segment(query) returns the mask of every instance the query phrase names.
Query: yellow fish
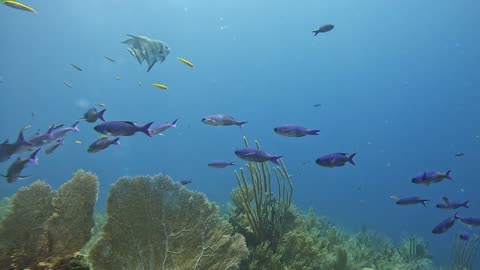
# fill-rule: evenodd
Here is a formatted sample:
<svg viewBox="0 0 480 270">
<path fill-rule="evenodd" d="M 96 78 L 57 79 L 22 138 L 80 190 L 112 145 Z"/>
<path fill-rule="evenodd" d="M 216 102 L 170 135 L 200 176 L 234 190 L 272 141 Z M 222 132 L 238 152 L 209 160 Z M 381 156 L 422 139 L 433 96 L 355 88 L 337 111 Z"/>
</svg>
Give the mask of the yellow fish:
<svg viewBox="0 0 480 270">
<path fill-rule="evenodd" d="M 105 104 L 103 103 L 98 103 L 97 106 L 104 107 L 105 107 Z"/>
<path fill-rule="evenodd" d="M 108 138 L 108 136 L 103 134 L 98 136 L 99 139 Z"/>
<path fill-rule="evenodd" d="M 394 195 L 390 196 L 390 198 L 396 201 L 400 200 L 400 198 L 396 196 L 392 196 Z"/>
<path fill-rule="evenodd" d="M 10 7 L 18 9 L 35 13 L 37 13 L 34 9 L 20 2 L 16 1 L 6 0 L 8 1 L 3 1 L 4 4 Z"/>
<path fill-rule="evenodd" d="M 28 129 L 31 128 L 31 125 L 27 125 L 22 128 L 23 131 Z"/>
<path fill-rule="evenodd" d="M 74 142 L 77 144 L 81 144 L 82 142 L 78 140 Z"/>
<path fill-rule="evenodd" d="M 194 68 L 192 67 L 194 67 L 192 63 L 189 61 L 183 58 L 179 57 L 176 58 L 179 60 L 190 67 Z"/>
<path fill-rule="evenodd" d="M 155 83 L 153 84 L 152 84 L 153 86 L 166 90 L 169 88 L 167 86 L 162 84 Z"/>
</svg>

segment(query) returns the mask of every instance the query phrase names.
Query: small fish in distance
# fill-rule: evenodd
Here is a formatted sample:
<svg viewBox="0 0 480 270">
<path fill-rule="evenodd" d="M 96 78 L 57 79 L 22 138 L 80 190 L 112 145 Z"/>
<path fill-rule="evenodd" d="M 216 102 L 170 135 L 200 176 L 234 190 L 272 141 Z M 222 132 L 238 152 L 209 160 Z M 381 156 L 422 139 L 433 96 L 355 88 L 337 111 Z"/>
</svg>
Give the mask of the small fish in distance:
<svg viewBox="0 0 480 270">
<path fill-rule="evenodd" d="M 247 161 L 262 162 L 270 161 L 276 165 L 280 165 L 278 161 L 282 156 L 274 156 L 267 153 L 261 150 L 260 150 L 253 148 L 242 148 L 244 149 L 239 149 L 234 152 L 236 156 L 242 159 Z"/>
<path fill-rule="evenodd" d="M 355 164 L 353 160 L 357 153 L 355 153 L 348 155 L 345 153 L 332 153 L 323 156 L 317 159 L 316 162 L 319 166 L 327 167 L 331 168 L 344 166 L 347 162 L 351 163 L 352 165 L 356 165 Z"/>
<path fill-rule="evenodd" d="M 318 33 L 323 33 L 331 31 L 334 27 L 335 26 L 331 24 L 328 24 L 324 25 L 320 27 L 316 30 L 312 31 L 314 34 L 315 37 Z"/>
<path fill-rule="evenodd" d="M 201 119 L 202 123 L 213 126 L 227 126 L 236 125 L 241 127 L 247 123 L 249 122 L 244 121 L 238 121 L 232 117 L 224 114 L 212 114 L 214 115 L 209 115 L 204 117 Z"/>
<path fill-rule="evenodd" d="M 152 136 L 150 132 L 150 127 L 154 122 L 150 122 L 143 126 L 137 126 L 134 122 L 128 121 L 107 121 L 95 126 L 94 129 L 98 132 L 102 134 L 113 136 L 131 136 L 138 132 L 142 132 L 150 137 Z"/>
<path fill-rule="evenodd" d="M 234 166 L 235 164 L 234 162 L 222 161 L 215 161 L 208 163 L 209 168 L 210 167 L 217 168 L 224 168 L 228 166 Z"/>
<path fill-rule="evenodd" d="M 116 139 L 111 140 L 107 138 L 100 138 L 91 144 L 87 150 L 87 152 L 92 153 L 96 153 L 107 148 L 111 145 L 120 145 L 119 138 L 114 138 Z"/>
<path fill-rule="evenodd" d="M 287 125 L 282 125 L 274 128 L 274 132 L 280 135 L 290 137 L 303 137 L 309 135 L 320 135 L 317 133 L 321 131 L 319 130 L 310 130 L 298 125 L 290 124 L 285 124 Z"/>
</svg>

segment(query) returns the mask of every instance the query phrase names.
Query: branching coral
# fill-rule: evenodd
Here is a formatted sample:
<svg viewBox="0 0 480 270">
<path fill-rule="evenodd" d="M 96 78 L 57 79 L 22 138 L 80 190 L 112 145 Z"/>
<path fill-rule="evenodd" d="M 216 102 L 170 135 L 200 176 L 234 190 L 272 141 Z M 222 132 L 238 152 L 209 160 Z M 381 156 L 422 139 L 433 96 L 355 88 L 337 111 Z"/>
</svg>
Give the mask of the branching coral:
<svg viewBox="0 0 480 270">
<path fill-rule="evenodd" d="M 459 235 L 457 234 L 454 239 L 452 245 L 450 270 L 469 270 L 473 269 L 473 265 L 476 257 L 478 253 L 480 245 L 480 237 L 477 235 L 473 235 L 470 239 L 466 240 L 461 239 Z"/>
<path fill-rule="evenodd" d="M 52 201 L 54 193 L 48 185 L 40 181 L 38 181 L 25 188 L 20 189 L 12 198 L 12 208 L 11 212 L 2 222 L 0 228 L 0 269 L 22 269 L 36 266 L 36 263 L 40 261 L 45 257 L 44 228 L 46 222 L 53 212 Z"/>
<path fill-rule="evenodd" d="M 73 178 L 61 186 L 58 191 L 52 202 L 54 209 L 54 214 L 47 220 L 45 231 L 45 235 L 47 242 L 47 251 L 49 256 L 62 257 L 73 254 L 81 250 L 84 245 L 88 242 L 91 236 L 91 230 L 94 225 L 93 213 L 98 191 L 98 182 L 97 177 L 93 174 L 79 169 L 75 174 Z"/>
<path fill-rule="evenodd" d="M 218 208 L 213 204 L 208 202 L 205 195 L 189 191 L 166 176 L 121 178 L 111 188 L 107 204 L 107 222 L 104 227 L 102 236 L 94 245 L 89 253 L 89 260 L 93 269 L 97 270 L 108 269 L 124 270 L 171 269 L 237 269 L 240 261 L 245 258 L 248 254 L 243 236 L 236 234 L 232 234 L 232 227 L 218 216 Z"/>
</svg>

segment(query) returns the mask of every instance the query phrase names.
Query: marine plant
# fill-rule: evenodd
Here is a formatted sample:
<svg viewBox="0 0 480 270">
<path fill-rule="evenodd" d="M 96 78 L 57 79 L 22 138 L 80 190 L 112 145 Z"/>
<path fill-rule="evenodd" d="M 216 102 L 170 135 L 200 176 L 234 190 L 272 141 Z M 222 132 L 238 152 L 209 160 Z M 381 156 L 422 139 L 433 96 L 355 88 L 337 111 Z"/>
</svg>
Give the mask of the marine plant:
<svg viewBox="0 0 480 270">
<path fill-rule="evenodd" d="M 255 246 L 264 243 L 268 242 L 272 250 L 275 250 L 286 231 L 289 219 L 293 218 L 290 210 L 293 192 L 293 187 L 291 179 L 287 169 L 282 160 L 280 160 L 280 166 L 272 168 L 265 162 L 247 162 L 246 169 L 240 168 L 239 172 L 235 171 L 235 176 L 237 181 L 238 187 L 232 194 L 232 201 L 236 209 L 235 216 L 243 215 L 248 222 L 248 228 L 253 237 L 247 238 L 247 244 Z M 247 138 L 243 137 L 245 147 L 249 147 Z M 260 144 L 255 140 L 256 149 L 260 149 Z M 238 219 L 234 216 L 232 220 Z"/>
<path fill-rule="evenodd" d="M 451 261 L 449 270 L 470 270 L 474 269 L 473 267 L 475 259 L 478 253 L 480 244 L 480 237 L 477 235 L 473 235 L 470 239 L 466 240 L 461 239 L 459 234 L 456 234 L 452 244 L 451 257 Z"/>
<path fill-rule="evenodd" d="M 48 185 L 41 181 L 37 181 L 25 188 L 20 189 L 12 198 L 12 209 L 10 213 L 2 222 L 0 226 L 0 269 L 23 269 L 27 268 L 36 269 L 41 266 L 54 265 L 58 262 L 64 264 L 72 258 L 73 254 L 81 250 L 90 237 L 91 229 L 93 225 L 93 214 L 97 193 L 98 184 L 96 175 L 80 170 L 75 173 L 73 178 L 60 187 L 58 192 L 53 191 Z"/>
<path fill-rule="evenodd" d="M 206 196 L 200 193 L 190 191 L 180 184 L 172 181 L 168 176 L 159 175 L 152 177 L 147 176 L 129 177 L 121 177 L 111 188 L 107 203 L 107 220 L 100 238 L 91 249 L 88 256 L 92 269 L 98 270 L 107 269 L 125 270 L 138 269 L 237 269 L 240 261 L 247 257 L 248 253 L 243 235 L 234 234 L 231 226 L 219 216 L 217 206 L 207 200 Z"/>
<path fill-rule="evenodd" d="M 9 197 L 5 197 L 0 200 L 0 222 L 3 221 L 4 217 L 5 219 L 11 211 L 12 207 L 11 198 Z"/>
<path fill-rule="evenodd" d="M 43 229 L 46 222 L 53 212 L 52 200 L 54 196 L 54 192 L 48 185 L 41 181 L 37 181 L 27 187 L 20 189 L 12 198 L 12 209 L 10 213 L 2 222 L 0 226 L 0 269 L 22 269 L 35 267 L 37 263 L 44 259 L 46 255 Z"/>
</svg>

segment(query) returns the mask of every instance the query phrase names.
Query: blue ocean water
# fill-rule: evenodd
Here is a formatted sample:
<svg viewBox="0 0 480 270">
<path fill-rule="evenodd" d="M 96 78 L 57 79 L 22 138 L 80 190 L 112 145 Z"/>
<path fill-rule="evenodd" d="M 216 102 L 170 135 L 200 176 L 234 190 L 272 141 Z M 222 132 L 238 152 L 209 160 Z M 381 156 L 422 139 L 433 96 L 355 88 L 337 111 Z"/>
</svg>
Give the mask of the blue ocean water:
<svg viewBox="0 0 480 270">
<path fill-rule="evenodd" d="M 106 103 L 105 118 L 109 120 L 129 120 L 144 124 L 154 120 L 156 125 L 178 119 L 177 128 L 168 130 L 164 136 L 148 137 L 142 134 L 121 138 L 121 144 L 95 154 L 86 153 L 86 147 L 98 137 L 91 124 L 82 121 L 79 133 L 67 135 L 65 144 L 52 156 L 40 155 L 40 166 L 29 166 L 25 172 L 33 177 L 10 184 L 0 181 L 0 197 L 8 196 L 39 178 L 56 188 L 68 179 L 77 168 L 94 171 L 100 178 L 99 208 L 105 203 L 109 187 L 119 176 L 165 173 L 178 180 L 193 180 L 189 188 L 206 193 L 215 202 L 226 203 L 236 182 L 232 171 L 244 163 L 232 153 L 243 145 L 242 136 L 259 141 L 266 152 L 282 156 L 294 179 L 294 203 L 302 209 L 312 208 L 347 230 L 356 232 L 363 226 L 382 232 L 397 241 L 406 235 L 414 234 L 427 239 L 437 265 L 448 263 L 452 238 L 463 226 L 457 225 L 443 236 L 430 233 L 435 224 L 454 214 L 434 208 L 442 196 L 470 200 L 471 209 L 461 209 L 461 215 L 479 216 L 478 173 L 480 134 L 477 117 L 480 113 L 479 33 L 475 26 L 480 25 L 480 4 L 473 1 L 344 1 L 340 0 L 294 2 L 290 1 L 140 1 L 80 1 L 24 1 L 36 9 L 37 15 L 1 6 L 2 42 L 0 53 L 1 139 L 14 140 L 22 126 L 33 125 L 26 133 L 30 135 L 39 129 L 44 132 L 50 124 L 73 124 L 88 109 L 98 103 Z M 141 35 L 164 41 L 172 49 L 165 62 L 156 64 L 149 73 L 127 52 L 126 34 Z M 357 152 L 356 165 L 332 169 L 319 167 L 314 159 L 331 152 Z M 410 179 L 423 170 L 452 170 L 453 181 L 445 180 L 429 187 L 411 184 Z M 272 131 L 276 125 L 294 123 L 321 130 L 320 135 L 301 138 L 281 137 Z M 244 128 L 207 126 L 199 121 L 204 115 L 226 113 L 248 123 Z M 399 207 L 390 199 L 390 195 L 405 196 L 421 196 L 431 200 L 426 208 L 420 205 Z M 208 168 L 206 163 L 219 159 L 235 161 L 238 166 L 220 170 Z M 326 23 L 335 24 L 334 30 L 314 37 L 311 31 Z M 194 70 L 175 59 L 181 56 L 193 62 Z M 168 92 L 155 88 L 151 83 L 162 83 L 169 87 Z M 5 172 L 12 160 L 0 164 L 0 171 Z M 83 68 L 81 72 L 70 67 L 71 62 Z M 455 157 L 454 152 L 466 152 L 464 157 Z M 104 56 L 116 59 L 115 63 L 107 61 Z M 64 81 L 71 83 L 73 88 L 66 88 Z"/>
</svg>

